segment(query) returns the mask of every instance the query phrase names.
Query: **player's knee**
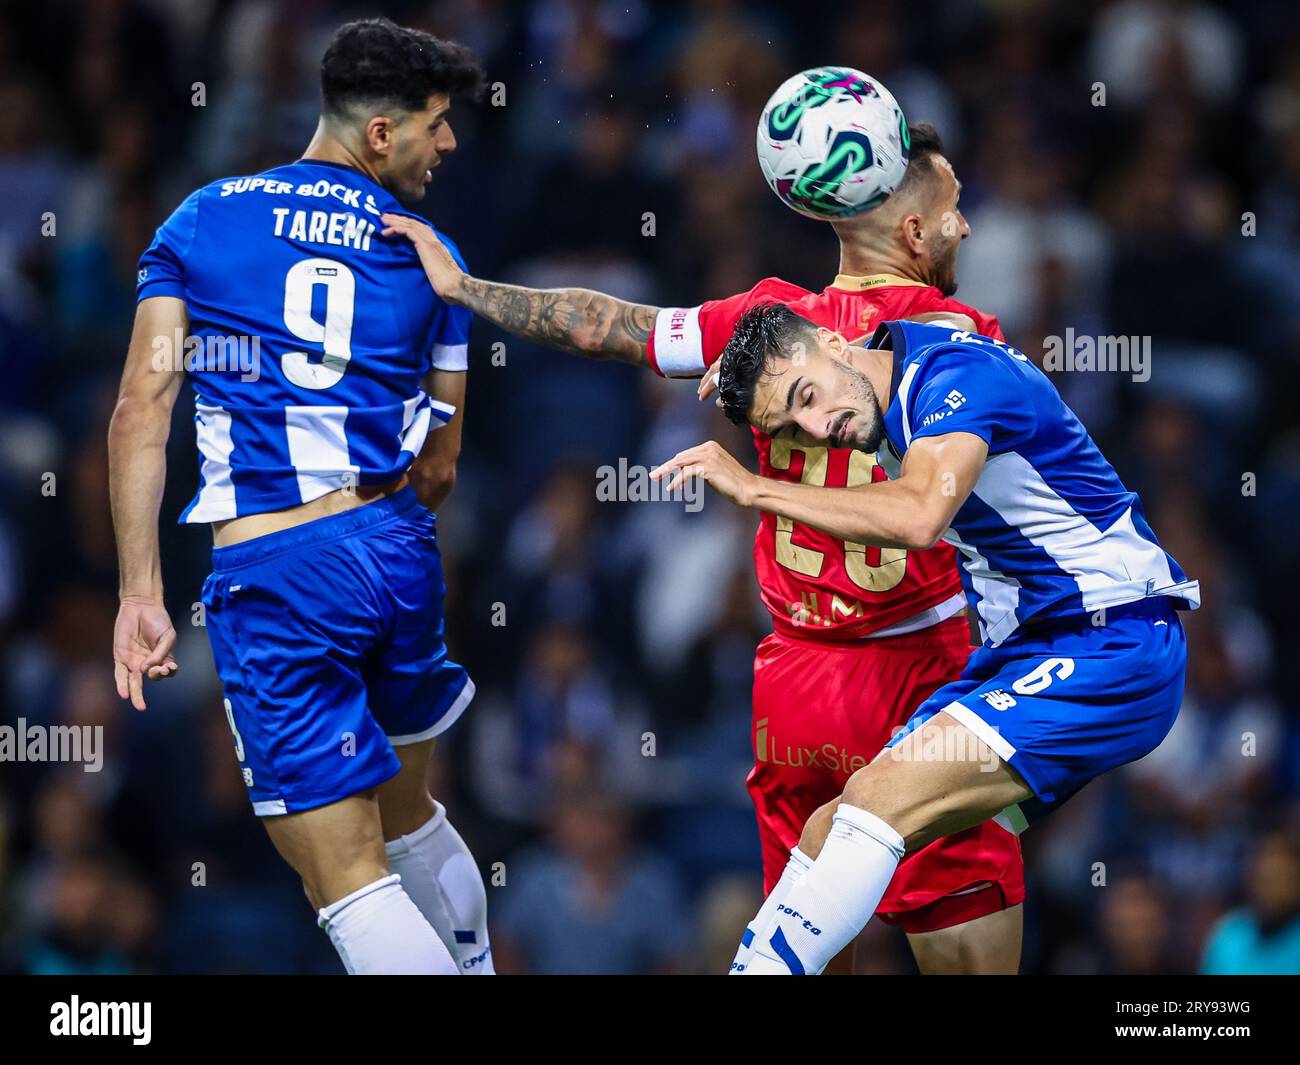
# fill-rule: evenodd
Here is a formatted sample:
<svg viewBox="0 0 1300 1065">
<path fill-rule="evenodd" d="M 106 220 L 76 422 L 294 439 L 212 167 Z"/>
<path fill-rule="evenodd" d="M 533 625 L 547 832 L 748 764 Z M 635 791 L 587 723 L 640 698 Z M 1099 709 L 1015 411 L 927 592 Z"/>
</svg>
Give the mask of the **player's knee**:
<svg viewBox="0 0 1300 1065">
<path fill-rule="evenodd" d="M 416 786 L 382 797 L 380 806 L 383 840 L 388 843 L 414 832 L 427 823 L 437 813 L 437 806 L 422 780 Z"/>
<path fill-rule="evenodd" d="M 353 862 L 340 862 L 334 867 L 309 871 L 302 876 L 305 893 L 315 909 L 319 910 L 340 900 L 368 885 L 389 875 L 387 863 L 367 857 Z"/>
<path fill-rule="evenodd" d="M 809 858 L 815 860 L 820 853 L 831 828 L 835 812 L 841 800 L 838 798 L 816 810 L 806 821 L 799 843 L 799 849 Z"/>
<path fill-rule="evenodd" d="M 902 782 L 888 759 L 880 759 L 858 770 L 848 781 L 843 792 L 843 801 L 875 815 L 891 827 L 902 837 L 909 852 L 916 850 L 937 838 L 932 832 L 933 809 L 931 803 L 924 801 Z"/>
</svg>

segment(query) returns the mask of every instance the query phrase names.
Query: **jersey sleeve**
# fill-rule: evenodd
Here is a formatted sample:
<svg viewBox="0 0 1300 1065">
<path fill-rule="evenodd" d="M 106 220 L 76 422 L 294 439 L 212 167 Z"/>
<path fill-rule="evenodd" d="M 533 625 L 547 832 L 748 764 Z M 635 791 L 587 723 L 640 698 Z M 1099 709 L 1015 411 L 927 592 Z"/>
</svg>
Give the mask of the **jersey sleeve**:
<svg viewBox="0 0 1300 1065">
<path fill-rule="evenodd" d="M 651 367 L 662 376 L 690 378 L 703 376 L 707 368 L 717 361 L 733 332 L 737 321 L 751 307 L 768 302 L 786 303 L 807 295 L 806 290 L 775 278 L 766 278 L 749 291 L 723 299 L 708 301 L 694 308 L 668 307 L 659 309 L 652 334 L 647 343 L 647 355 Z"/>
<path fill-rule="evenodd" d="M 170 296 L 184 299 L 186 295 L 184 272 L 184 261 L 194 242 L 197 229 L 198 201 L 200 192 L 196 191 L 187 198 L 157 230 L 153 241 L 140 258 L 138 265 L 136 298 L 138 302 L 144 299 L 159 296 Z"/>
<path fill-rule="evenodd" d="M 429 356 L 431 367 L 436 370 L 462 372 L 468 369 L 468 341 L 473 312 L 464 307 L 446 304 L 435 328 Z M 468 267 L 458 247 L 439 232 L 440 238 L 461 268 L 468 273 Z"/>
<path fill-rule="evenodd" d="M 1002 453 L 1020 444 L 1033 432 L 1035 421 L 1033 412 L 1023 396 L 1024 384 L 1013 371 L 986 351 L 980 350 L 980 342 L 973 341 L 966 344 L 941 347 L 925 355 L 909 385 L 905 409 L 909 417 L 904 431 L 909 445 L 919 439 L 957 432 L 972 433 L 985 441 L 991 454 Z"/>
</svg>

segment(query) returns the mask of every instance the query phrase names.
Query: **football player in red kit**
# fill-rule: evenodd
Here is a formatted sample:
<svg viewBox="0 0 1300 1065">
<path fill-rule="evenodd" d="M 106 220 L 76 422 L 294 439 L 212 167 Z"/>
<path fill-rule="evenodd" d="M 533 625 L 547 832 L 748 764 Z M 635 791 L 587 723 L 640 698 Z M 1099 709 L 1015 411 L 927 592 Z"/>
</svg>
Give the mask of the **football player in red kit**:
<svg viewBox="0 0 1300 1065">
<path fill-rule="evenodd" d="M 754 768 L 747 779 L 760 827 L 766 894 L 783 877 L 798 877 L 808 862 L 796 847 L 807 817 L 838 794 L 850 775 L 871 760 L 930 693 L 959 676 L 971 647 L 953 549 L 947 545 L 911 552 L 846 542 L 766 513 L 754 539 L 757 578 L 775 629 L 757 648 L 753 701 Z M 832 222 L 841 243 L 840 274 L 817 293 L 771 277 L 747 292 L 687 308 L 650 308 L 584 289 L 535 290 L 467 276 L 428 228 L 408 218 L 383 216 L 389 232 L 411 238 L 439 295 L 524 338 L 581 354 L 647 365 L 663 376 L 701 378 L 701 398 L 714 391 L 710 372 L 743 312 L 760 303 L 784 303 L 816 323 L 853 338 L 869 335 L 880 321 L 917 317 L 945 319 L 984 335 L 1002 337 L 996 319 L 953 300 L 957 248 L 970 231 L 957 206 L 960 186 L 932 126 L 911 126 L 911 156 L 902 184 L 883 204 L 862 215 Z M 1019 964 L 1025 879 L 1017 836 L 990 822 L 934 843 L 904 860 L 877 912 L 881 919 L 904 929 L 923 973 L 1015 973 Z M 762 476 L 817 485 L 846 486 L 887 479 L 873 457 L 852 448 L 803 447 L 796 439 L 753 432 Z M 790 396 L 791 405 L 813 401 L 803 394 Z M 748 963 L 743 946 L 732 970 Z"/>
</svg>

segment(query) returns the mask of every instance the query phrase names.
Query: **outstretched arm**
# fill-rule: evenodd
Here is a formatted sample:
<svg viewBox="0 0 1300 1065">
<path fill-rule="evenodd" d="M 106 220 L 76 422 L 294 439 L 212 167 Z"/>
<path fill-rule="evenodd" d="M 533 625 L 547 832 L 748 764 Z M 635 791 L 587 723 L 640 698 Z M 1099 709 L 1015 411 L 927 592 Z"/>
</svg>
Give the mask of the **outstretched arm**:
<svg viewBox="0 0 1300 1065">
<path fill-rule="evenodd" d="M 748 472 L 720 444 L 710 441 L 682 452 L 650 473 L 653 479 L 670 478 L 666 490 L 672 492 L 688 477 L 698 476 L 723 495 L 742 506 L 768 511 L 845 540 L 876 546 L 920 550 L 933 546 L 942 536 L 975 485 L 988 455 L 986 441 L 971 433 L 955 432 L 916 440 L 905 454 L 898 478 L 849 488 L 823 487 L 779 481 Z"/>
<path fill-rule="evenodd" d="M 647 366 L 647 346 L 659 308 L 625 301 L 588 289 L 536 289 L 482 280 L 466 274 L 428 226 L 408 216 L 384 214 L 384 235 L 401 234 L 412 241 L 434 289 L 445 302 L 461 305 L 511 333 L 538 343 L 595 358 L 612 358 L 635 365 Z"/>
</svg>

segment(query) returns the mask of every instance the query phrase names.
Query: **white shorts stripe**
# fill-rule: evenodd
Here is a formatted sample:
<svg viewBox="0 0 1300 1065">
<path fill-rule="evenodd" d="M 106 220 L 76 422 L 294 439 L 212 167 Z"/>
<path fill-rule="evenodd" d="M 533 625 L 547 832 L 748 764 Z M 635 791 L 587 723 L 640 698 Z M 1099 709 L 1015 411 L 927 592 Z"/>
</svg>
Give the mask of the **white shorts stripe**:
<svg viewBox="0 0 1300 1065">
<path fill-rule="evenodd" d="M 942 708 L 942 712 L 951 716 L 981 740 L 1004 762 L 1009 762 L 1016 752 L 1016 748 L 1011 744 L 990 724 L 967 707 L 959 702 L 953 702 Z"/>
<path fill-rule="evenodd" d="M 387 737 L 390 743 L 396 746 L 408 745 L 438 736 L 450 728 L 470 705 L 476 693 L 474 682 L 467 677 L 465 686 L 460 694 L 448 710 L 434 725 L 419 733 Z"/>
</svg>

